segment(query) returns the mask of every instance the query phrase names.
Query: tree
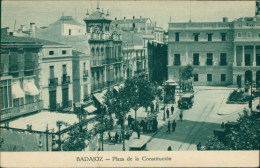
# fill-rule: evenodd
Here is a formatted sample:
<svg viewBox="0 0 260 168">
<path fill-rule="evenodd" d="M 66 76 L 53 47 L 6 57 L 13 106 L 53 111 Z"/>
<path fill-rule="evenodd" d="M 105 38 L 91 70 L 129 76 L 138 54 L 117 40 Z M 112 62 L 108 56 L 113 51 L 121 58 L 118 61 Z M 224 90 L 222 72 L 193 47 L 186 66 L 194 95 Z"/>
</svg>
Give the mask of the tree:
<svg viewBox="0 0 260 168">
<path fill-rule="evenodd" d="M 90 132 L 87 131 L 87 129 L 82 129 L 78 126 L 76 127 L 75 127 L 68 132 L 69 137 L 68 138 L 64 143 L 62 147 L 63 151 L 81 151 L 87 147 L 85 141 L 91 139 L 91 135 Z"/>
<path fill-rule="evenodd" d="M 239 114 L 239 117 L 237 121 L 238 123 L 238 128 L 237 130 L 233 129 L 230 131 L 232 132 L 227 135 L 226 136 L 224 142 L 220 142 L 218 138 L 213 136 L 209 138 L 206 145 L 205 150 L 259 150 L 259 119 L 256 119 L 247 109 L 243 109 L 243 114 Z"/>
<path fill-rule="evenodd" d="M 194 76 L 193 67 L 192 65 L 188 64 L 182 71 L 182 80 L 188 80 L 192 78 Z"/>
</svg>

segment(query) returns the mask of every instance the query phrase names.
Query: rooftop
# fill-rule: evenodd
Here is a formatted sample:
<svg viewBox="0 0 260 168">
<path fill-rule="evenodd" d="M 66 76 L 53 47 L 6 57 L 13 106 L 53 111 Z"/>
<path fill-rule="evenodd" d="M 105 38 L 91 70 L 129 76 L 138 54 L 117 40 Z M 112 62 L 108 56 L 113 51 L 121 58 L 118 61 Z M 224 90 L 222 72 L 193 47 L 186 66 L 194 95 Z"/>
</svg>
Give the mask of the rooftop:
<svg viewBox="0 0 260 168">
<path fill-rule="evenodd" d="M 83 19 L 85 20 L 108 20 L 104 17 L 104 13 L 101 13 L 100 11 L 97 11 L 93 12 L 93 14 L 89 15 L 90 16 Z"/>
<path fill-rule="evenodd" d="M 61 16 L 61 18 L 57 21 L 53 23 L 52 23 L 48 26 L 54 26 L 63 24 L 78 25 L 83 26 L 83 24 L 82 24 L 76 20 L 71 16 Z"/>
<path fill-rule="evenodd" d="M 114 20 L 110 23 L 113 24 L 121 24 L 136 23 L 143 23 L 148 22 L 146 21 L 151 19 L 147 18 L 145 18 L 139 19 L 141 18 L 137 19 L 128 19 L 118 20 Z"/>
<path fill-rule="evenodd" d="M 46 40 L 39 39 L 35 38 L 25 37 L 20 37 L 9 35 L 1 35 L 1 44 L 14 43 L 26 43 L 33 44 L 50 45 L 65 45 L 65 44 L 54 42 Z"/>
</svg>

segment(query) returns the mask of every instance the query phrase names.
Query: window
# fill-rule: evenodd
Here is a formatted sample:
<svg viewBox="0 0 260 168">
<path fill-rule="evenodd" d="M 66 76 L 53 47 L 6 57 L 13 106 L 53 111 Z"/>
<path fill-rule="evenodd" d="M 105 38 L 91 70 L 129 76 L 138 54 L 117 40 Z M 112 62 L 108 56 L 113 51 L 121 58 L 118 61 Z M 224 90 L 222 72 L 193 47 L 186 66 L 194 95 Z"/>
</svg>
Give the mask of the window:
<svg viewBox="0 0 260 168">
<path fill-rule="evenodd" d="M 50 78 L 54 78 L 54 66 L 50 66 Z"/>
<path fill-rule="evenodd" d="M 194 34 L 194 41 L 199 41 L 199 34 Z"/>
<path fill-rule="evenodd" d="M 221 35 L 221 41 L 226 41 L 226 35 L 227 34 L 223 33 Z"/>
<path fill-rule="evenodd" d="M 133 23 L 133 28 L 135 28 L 135 23 Z"/>
<path fill-rule="evenodd" d="M 193 56 L 193 65 L 199 65 L 200 64 L 199 59 L 199 53 L 194 53 Z"/>
<path fill-rule="evenodd" d="M 237 35 L 238 38 L 242 38 L 242 33 L 240 32 L 238 32 Z"/>
<path fill-rule="evenodd" d="M 71 35 L 71 29 L 69 29 L 69 35 Z"/>
<path fill-rule="evenodd" d="M 206 64 L 209 65 L 213 65 L 213 53 L 207 53 L 207 60 Z"/>
<path fill-rule="evenodd" d="M 251 38 L 252 36 L 251 32 L 248 32 L 247 35 L 248 38 Z"/>
<path fill-rule="evenodd" d="M 86 68 L 86 62 L 84 62 L 83 65 L 83 69 L 85 72 Z"/>
<path fill-rule="evenodd" d="M 66 64 L 64 65 L 62 65 L 63 75 L 66 75 L 67 73 L 66 68 Z"/>
<path fill-rule="evenodd" d="M 221 82 L 225 82 L 226 80 L 226 74 L 221 74 Z"/>
<path fill-rule="evenodd" d="M 49 51 L 49 55 L 54 55 L 54 51 Z"/>
<path fill-rule="evenodd" d="M 118 24 L 116 24 L 116 28 L 118 28 Z"/>
<path fill-rule="evenodd" d="M 199 81 L 198 74 L 194 74 L 194 81 Z"/>
<path fill-rule="evenodd" d="M 260 38 L 260 33 L 259 34 L 258 32 L 257 37 Z"/>
<path fill-rule="evenodd" d="M 227 65 L 226 57 L 226 53 L 221 53 L 220 56 L 220 65 L 223 65 L 221 66 L 226 65 Z"/>
<path fill-rule="evenodd" d="M 175 41 L 179 41 L 179 33 L 175 33 Z"/>
<path fill-rule="evenodd" d="M 11 84 L 11 80 L 2 80 L 1 83 L 1 109 L 6 109 L 4 108 L 12 107 L 12 102 L 13 104 L 12 99 Z"/>
<path fill-rule="evenodd" d="M 65 55 L 66 54 L 66 50 L 62 50 L 62 55 Z"/>
<path fill-rule="evenodd" d="M 249 54 L 245 54 L 245 66 L 250 66 L 251 64 L 250 57 L 252 56 Z"/>
<path fill-rule="evenodd" d="M 207 74 L 207 81 L 210 82 L 212 81 L 212 74 Z"/>
<path fill-rule="evenodd" d="M 181 64 L 180 59 L 180 54 L 174 54 L 174 65 L 180 66 L 179 65 Z"/>
<path fill-rule="evenodd" d="M 208 41 L 212 41 L 212 34 L 208 34 Z"/>
</svg>

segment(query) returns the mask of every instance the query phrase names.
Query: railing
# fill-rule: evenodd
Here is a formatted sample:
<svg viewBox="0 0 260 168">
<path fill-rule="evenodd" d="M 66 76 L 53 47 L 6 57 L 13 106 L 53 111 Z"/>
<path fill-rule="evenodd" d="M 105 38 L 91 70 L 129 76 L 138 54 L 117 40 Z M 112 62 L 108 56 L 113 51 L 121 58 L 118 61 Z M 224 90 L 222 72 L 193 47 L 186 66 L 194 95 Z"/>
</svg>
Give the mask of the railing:
<svg viewBox="0 0 260 168">
<path fill-rule="evenodd" d="M 227 64 L 226 60 L 225 62 L 219 62 L 219 65 L 222 66 L 226 66 Z"/>
<path fill-rule="evenodd" d="M 214 65 L 213 64 L 213 62 L 211 61 L 207 61 L 206 60 L 205 65 L 210 66 Z"/>
<path fill-rule="evenodd" d="M 200 62 L 193 62 L 193 65 L 200 65 Z"/>
<path fill-rule="evenodd" d="M 179 62 L 174 62 L 175 67 L 176 66 L 180 66 L 181 64 L 180 60 Z"/>
<path fill-rule="evenodd" d="M 57 86 L 58 84 L 58 78 L 49 78 L 49 86 Z"/>
<path fill-rule="evenodd" d="M 213 28 L 224 27 L 228 28 L 232 28 L 233 26 L 233 24 L 228 22 L 208 22 L 206 23 L 171 23 L 169 24 L 169 28 L 211 28 L 209 27 Z"/>
<path fill-rule="evenodd" d="M 30 70 L 35 69 L 35 61 L 25 61 L 24 70 Z"/>
<path fill-rule="evenodd" d="M 63 77 L 61 77 L 62 84 L 66 84 L 70 83 L 70 76 L 65 76 L 65 78 Z"/>
<path fill-rule="evenodd" d="M 37 111 L 39 111 L 43 109 L 43 100 L 39 100 L 39 101 L 28 104 L 20 105 L 21 106 L 5 109 L 1 109 L 1 119 L 2 121 L 8 119 L 19 116 L 30 113 Z"/>
<path fill-rule="evenodd" d="M 91 66 L 101 66 L 103 64 L 103 60 L 92 60 L 91 62 Z"/>
<path fill-rule="evenodd" d="M 11 63 L 9 68 L 11 68 L 9 70 L 10 72 L 17 71 L 21 70 L 21 66 L 20 62 L 15 62 L 17 63 Z"/>
<path fill-rule="evenodd" d="M 83 77 L 88 77 L 88 70 L 84 70 L 83 73 Z"/>
</svg>

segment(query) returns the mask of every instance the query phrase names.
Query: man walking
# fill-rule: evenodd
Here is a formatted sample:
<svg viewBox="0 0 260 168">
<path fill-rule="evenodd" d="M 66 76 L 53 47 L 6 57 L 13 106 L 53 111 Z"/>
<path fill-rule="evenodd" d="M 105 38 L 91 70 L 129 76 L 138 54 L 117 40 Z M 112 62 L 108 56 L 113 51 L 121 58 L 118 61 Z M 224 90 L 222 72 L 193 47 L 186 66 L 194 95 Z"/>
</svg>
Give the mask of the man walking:
<svg viewBox="0 0 260 168">
<path fill-rule="evenodd" d="M 156 103 L 156 111 L 159 112 L 159 106 L 157 102 Z"/>
<path fill-rule="evenodd" d="M 171 113 L 173 116 L 174 109 L 173 104 L 171 107 Z"/>
<path fill-rule="evenodd" d="M 137 127 L 137 131 L 138 139 L 140 139 L 140 133 L 141 129 L 139 124 Z"/>
<path fill-rule="evenodd" d="M 168 131 L 167 129 L 166 134 L 168 132 L 170 135 L 170 130 L 171 124 L 170 126 L 170 121 L 168 121 Z"/>
<path fill-rule="evenodd" d="M 169 111 L 168 107 L 166 111 L 167 117 L 168 119 L 169 117 Z"/>
<path fill-rule="evenodd" d="M 183 116 L 183 112 L 181 111 L 179 115 L 179 120 L 182 121 Z"/>
<path fill-rule="evenodd" d="M 172 132 L 175 132 L 176 124 L 175 120 L 173 120 L 172 125 Z"/>
</svg>

